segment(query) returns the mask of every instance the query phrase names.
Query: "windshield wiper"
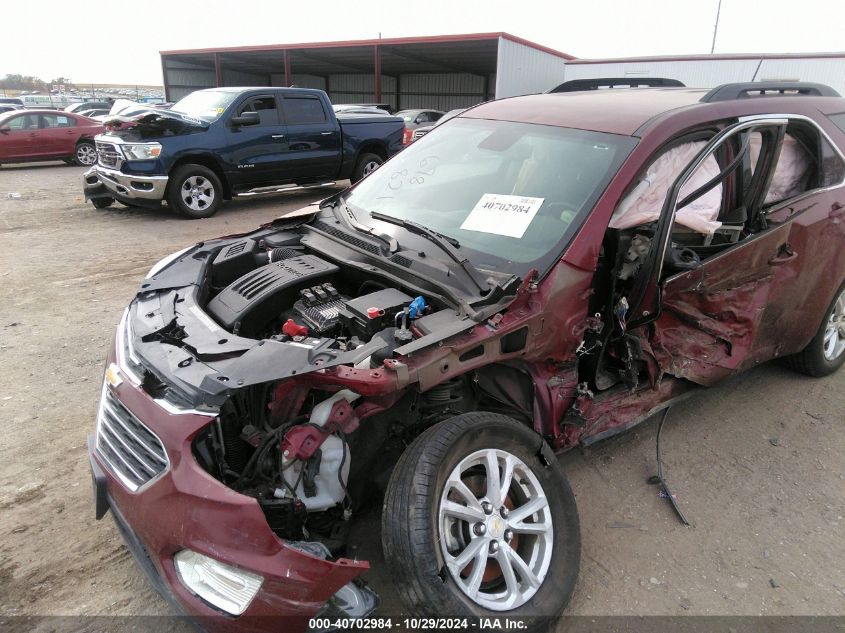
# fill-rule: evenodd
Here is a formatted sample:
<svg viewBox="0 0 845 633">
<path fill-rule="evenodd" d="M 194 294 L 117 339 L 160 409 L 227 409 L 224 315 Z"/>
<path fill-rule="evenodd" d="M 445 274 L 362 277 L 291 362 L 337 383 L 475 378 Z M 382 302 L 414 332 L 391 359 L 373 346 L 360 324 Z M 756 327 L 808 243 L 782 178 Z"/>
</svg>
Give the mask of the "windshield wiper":
<svg viewBox="0 0 845 633">
<path fill-rule="evenodd" d="M 457 239 L 442 234 L 413 221 L 399 218 L 373 211 L 369 213 L 372 218 L 402 227 L 433 242 L 464 270 L 474 284 L 483 295 L 490 291 L 488 280 L 467 258 L 462 256 L 456 249 L 461 246 Z"/>
<path fill-rule="evenodd" d="M 350 208 L 342 199 L 339 198 L 331 204 L 334 210 L 338 210 L 341 212 L 335 214 L 344 217 L 344 222 L 354 229 L 360 232 L 366 233 L 386 244 L 388 248 L 389 253 L 395 253 L 399 248 L 398 240 L 386 234 L 379 233 L 372 227 L 367 226 L 359 222 Z"/>
</svg>

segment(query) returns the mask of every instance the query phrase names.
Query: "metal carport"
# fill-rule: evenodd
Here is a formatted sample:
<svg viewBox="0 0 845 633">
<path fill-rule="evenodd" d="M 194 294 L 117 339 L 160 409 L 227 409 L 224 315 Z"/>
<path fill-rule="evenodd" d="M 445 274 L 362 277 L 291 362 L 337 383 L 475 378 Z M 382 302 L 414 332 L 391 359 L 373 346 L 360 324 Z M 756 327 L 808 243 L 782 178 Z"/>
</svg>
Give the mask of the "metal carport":
<svg viewBox="0 0 845 633">
<path fill-rule="evenodd" d="M 174 101 L 197 89 L 225 86 L 298 86 L 325 90 L 334 103 L 386 103 L 396 109 L 421 107 L 445 110 L 473 105 L 490 99 L 543 91 L 562 81 L 565 62 L 572 56 L 506 33 L 483 33 L 460 35 L 422 37 L 163 51 L 161 57 L 166 100 Z"/>
</svg>

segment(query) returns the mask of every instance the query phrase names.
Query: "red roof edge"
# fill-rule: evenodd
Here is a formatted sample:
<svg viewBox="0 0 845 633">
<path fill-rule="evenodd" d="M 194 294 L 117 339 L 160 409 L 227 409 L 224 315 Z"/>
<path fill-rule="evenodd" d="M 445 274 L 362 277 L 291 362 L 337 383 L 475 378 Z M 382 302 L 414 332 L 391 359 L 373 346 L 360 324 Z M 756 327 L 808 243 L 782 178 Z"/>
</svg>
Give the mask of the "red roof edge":
<svg viewBox="0 0 845 633">
<path fill-rule="evenodd" d="M 431 43 L 443 43 L 469 41 L 506 39 L 564 59 L 570 60 L 577 59 L 573 56 L 556 50 L 504 32 L 483 33 L 392 38 L 284 44 L 187 49 L 160 51 L 160 55 L 179 55 L 235 52 L 278 51 L 304 49 L 346 48 L 353 47 Z"/>
</svg>

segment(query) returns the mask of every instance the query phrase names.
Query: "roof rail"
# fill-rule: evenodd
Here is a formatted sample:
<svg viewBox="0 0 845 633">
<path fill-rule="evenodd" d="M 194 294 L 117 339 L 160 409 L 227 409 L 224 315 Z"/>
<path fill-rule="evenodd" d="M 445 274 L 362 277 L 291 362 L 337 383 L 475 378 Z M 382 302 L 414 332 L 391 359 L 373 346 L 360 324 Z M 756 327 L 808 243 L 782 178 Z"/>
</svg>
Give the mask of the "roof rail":
<svg viewBox="0 0 845 633">
<path fill-rule="evenodd" d="M 675 79 L 655 77 L 627 77 L 623 78 L 603 78 L 579 79 L 567 81 L 548 91 L 548 93 L 555 93 L 594 90 L 606 88 L 672 87 L 685 87 L 685 84 Z"/>
<path fill-rule="evenodd" d="M 730 83 L 718 86 L 706 93 L 699 101 L 704 102 L 712 102 L 729 101 L 747 98 L 756 98 L 768 96 L 817 96 L 840 97 L 839 93 L 829 86 L 818 83 L 794 81 L 767 81 L 765 82 Z"/>
</svg>

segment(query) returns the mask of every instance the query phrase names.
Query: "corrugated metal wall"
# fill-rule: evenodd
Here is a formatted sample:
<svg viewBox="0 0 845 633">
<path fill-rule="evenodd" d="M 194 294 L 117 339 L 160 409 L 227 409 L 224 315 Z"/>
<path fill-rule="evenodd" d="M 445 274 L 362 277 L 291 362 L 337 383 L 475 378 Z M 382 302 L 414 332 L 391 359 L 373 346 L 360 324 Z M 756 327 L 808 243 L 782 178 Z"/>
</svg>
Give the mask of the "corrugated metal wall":
<svg viewBox="0 0 845 633">
<path fill-rule="evenodd" d="M 215 74 L 213 69 L 209 70 L 208 68 L 171 59 L 166 59 L 166 70 L 164 74 L 164 84 L 168 89 L 168 93 L 170 101 L 176 101 L 196 90 L 215 86 Z"/>
<path fill-rule="evenodd" d="M 608 77 L 664 77 L 678 79 L 688 86 L 710 88 L 724 83 L 769 80 L 796 80 L 818 82 L 828 84 L 841 92 L 845 91 L 845 62 L 845 58 L 789 59 L 766 59 L 762 58 L 738 59 L 715 59 L 664 61 L 654 60 L 580 64 L 572 63 L 566 65 L 565 80 Z M 562 81 L 549 85 L 549 89 Z"/>
<path fill-rule="evenodd" d="M 566 70 L 566 59 L 499 37 L 495 99 L 543 92 L 563 82 Z"/>
<path fill-rule="evenodd" d="M 400 75 L 400 100 L 397 107 L 403 109 L 429 108 L 438 110 L 447 111 L 458 108 L 465 108 L 482 102 L 490 98 L 485 92 L 490 84 L 488 79 L 483 76 L 465 73 L 426 73 Z"/>
<path fill-rule="evenodd" d="M 222 70 L 223 86 L 239 87 L 258 86 L 270 86 L 270 74 L 259 74 L 242 72 L 224 68 Z"/>
</svg>

